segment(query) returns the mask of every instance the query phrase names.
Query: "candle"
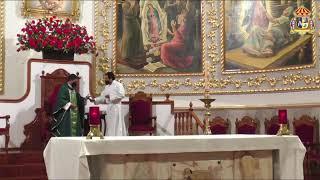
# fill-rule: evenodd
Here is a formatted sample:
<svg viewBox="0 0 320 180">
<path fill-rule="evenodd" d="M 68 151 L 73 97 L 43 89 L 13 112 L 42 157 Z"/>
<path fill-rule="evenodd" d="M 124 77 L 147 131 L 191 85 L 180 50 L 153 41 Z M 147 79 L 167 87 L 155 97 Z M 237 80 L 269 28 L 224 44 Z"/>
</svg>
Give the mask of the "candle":
<svg viewBox="0 0 320 180">
<path fill-rule="evenodd" d="M 287 110 L 279 110 L 278 112 L 279 124 L 287 124 Z"/>
<path fill-rule="evenodd" d="M 90 125 L 100 125 L 100 111 L 98 106 L 93 106 L 89 108 L 89 119 Z"/>
</svg>

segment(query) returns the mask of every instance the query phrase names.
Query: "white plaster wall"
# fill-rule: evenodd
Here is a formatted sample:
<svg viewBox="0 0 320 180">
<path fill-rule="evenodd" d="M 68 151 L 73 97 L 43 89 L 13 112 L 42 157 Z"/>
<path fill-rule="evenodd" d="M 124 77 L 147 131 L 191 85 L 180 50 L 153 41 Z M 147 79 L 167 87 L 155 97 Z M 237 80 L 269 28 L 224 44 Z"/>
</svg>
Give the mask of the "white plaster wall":
<svg viewBox="0 0 320 180">
<path fill-rule="evenodd" d="M 258 107 L 265 106 L 285 105 L 304 104 L 320 104 L 320 91 L 302 91 L 300 92 L 274 93 L 255 94 L 221 95 L 212 95 L 209 97 L 217 99 L 212 104 L 213 107 L 224 107 L 228 106 L 237 107 L 254 106 Z M 200 95 L 198 96 L 171 96 L 170 99 L 175 101 L 175 107 L 188 107 L 190 102 L 191 101 L 195 107 L 204 107 L 202 102 L 199 99 L 204 97 Z M 164 99 L 164 97 L 154 97 L 154 99 Z"/>
<path fill-rule="evenodd" d="M 24 93 L 26 89 L 26 65 L 27 61 L 31 58 L 42 58 L 42 54 L 38 52 L 32 50 L 21 52 L 16 51 L 17 35 L 23 27 L 26 20 L 27 19 L 21 16 L 21 12 L 22 0 L 12 0 L 10 1 L 5 1 L 5 72 L 5 79 L 4 94 L 0 95 L 0 99 L 17 99 L 21 97 Z M 93 35 L 93 31 L 94 9 L 94 1 L 81 1 L 80 6 L 81 15 L 78 24 L 87 26 L 88 33 Z M 87 55 L 76 55 L 74 60 L 91 61 L 91 56 Z"/>
<path fill-rule="evenodd" d="M 7 114 L 11 116 L 10 121 L 10 138 L 9 147 L 19 147 L 24 140 L 26 135 L 23 134 L 24 126 L 34 120 L 36 114 L 35 114 L 34 110 L 40 107 L 40 100 L 41 88 L 40 77 L 43 70 L 47 73 L 52 73 L 56 69 L 62 68 L 71 73 L 75 73 L 79 72 L 79 76 L 81 77 L 80 86 L 80 95 L 86 96 L 89 92 L 89 77 L 88 75 L 90 70 L 88 65 L 59 64 L 36 62 L 31 63 L 31 80 L 30 93 L 26 99 L 19 103 L 0 103 L 0 107 L 1 113 Z M 0 136 L 0 147 L 4 147 L 4 136 Z"/>
</svg>

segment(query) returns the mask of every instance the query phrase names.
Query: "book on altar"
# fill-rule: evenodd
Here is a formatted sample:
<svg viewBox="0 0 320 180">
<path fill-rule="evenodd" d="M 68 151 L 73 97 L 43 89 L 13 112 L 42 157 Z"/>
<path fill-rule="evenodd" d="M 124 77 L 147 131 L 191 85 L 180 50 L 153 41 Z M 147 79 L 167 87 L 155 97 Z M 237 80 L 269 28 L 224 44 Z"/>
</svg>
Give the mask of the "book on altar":
<svg viewBox="0 0 320 180">
<path fill-rule="evenodd" d="M 150 71 L 151 72 L 155 72 L 155 71 L 160 68 L 167 67 L 165 65 L 160 62 L 155 62 L 157 63 L 148 63 L 145 67 L 144 65 L 144 69 Z"/>
</svg>

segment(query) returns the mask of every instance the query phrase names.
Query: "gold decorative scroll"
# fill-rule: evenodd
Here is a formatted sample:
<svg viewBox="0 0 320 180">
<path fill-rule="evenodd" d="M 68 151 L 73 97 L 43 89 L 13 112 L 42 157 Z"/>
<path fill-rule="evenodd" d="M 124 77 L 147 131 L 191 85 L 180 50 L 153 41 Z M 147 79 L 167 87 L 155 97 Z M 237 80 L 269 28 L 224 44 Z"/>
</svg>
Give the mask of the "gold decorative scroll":
<svg viewBox="0 0 320 180">
<path fill-rule="evenodd" d="M 154 94 L 173 94 L 177 95 L 196 94 L 203 94 L 207 78 L 207 85 L 211 94 L 224 94 L 247 93 L 297 91 L 320 89 L 320 78 L 318 58 L 318 47 L 317 42 L 319 38 L 315 35 L 312 37 L 313 63 L 308 65 L 284 67 L 271 69 L 253 70 L 249 70 L 234 72 L 227 72 L 224 68 L 225 59 L 224 36 L 224 1 L 207 0 L 201 2 L 201 12 L 202 50 L 203 64 L 209 64 L 206 68 L 209 73 L 209 76 L 184 74 L 180 75 L 157 75 L 140 75 L 133 74 L 117 75 L 124 84 L 128 93 L 133 93 L 137 91 L 148 91 Z M 99 93 L 104 84 L 103 83 L 102 74 L 107 71 L 115 71 L 115 66 L 114 45 L 116 33 L 116 1 L 103 0 L 105 1 L 95 1 L 95 32 L 99 54 L 94 61 L 94 65 L 96 73 L 96 92 Z M 311 0 L 313 17 L 316 25 L 319 20 L 315 17 L 320 17 L 315 7 L 319 6 L 316 1 Z M 318 28 L 315 34 L 319 35 Z"/>
</svg>

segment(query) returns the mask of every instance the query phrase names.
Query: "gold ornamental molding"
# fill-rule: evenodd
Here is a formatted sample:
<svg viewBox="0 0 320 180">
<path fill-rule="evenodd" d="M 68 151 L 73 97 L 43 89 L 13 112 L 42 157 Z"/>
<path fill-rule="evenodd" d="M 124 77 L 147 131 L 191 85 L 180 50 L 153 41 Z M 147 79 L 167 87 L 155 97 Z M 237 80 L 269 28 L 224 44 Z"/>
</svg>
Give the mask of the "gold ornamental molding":
<svg viewBox="0 0 320 180">
<path fill-rule="evenodd" d="M 3 94 L 4 92 L 4 87 L 5 79 L 4 81 L 5 75 L 4 77 L 5 63 L 5 50 L 4 52 L 5 44 L 5 36 L 4 32 L 5 24 L 5 1 L 1 1 L 0 4 L 0 94 Z"/>
<path fill-rule="evenodd" d="M 312 63 L 306 65 L 292 66 L 269 69 L 246 70 L 238 71 L 226 71 L 225 66 L 225 27 L 224 23 L 225 19 L 224 15 L 225 11 L 225 1 L 209 0 L 202 0 L 201 5 L 202 56 L 202 62 L 207 73 L 193 74 L 195 75 L 185 74 L 171 74 L 167 75 L 163 74 L 152 74 L 144 75 L 128 74 L 120 75 L 116 73 L 118 77 L 123 82 L 128 93 L 133 93 L 140 90 L 158 94 L 191 95 L 204 93 L 205 87 L 209 89 L 210 94 L 231 94 L 248 93 L 277 92 L 298 91 L 315 90 L 320 88 L 320 76 L 318 58 L 318 36 L 315 35 L 311 37 L 312 45 Z M 99 55 L 95 59 L 94 64 L 96 75 L 96 93 L 99 93 L 104 84 L 102 78 L 105 71 L 116 71 L 115 47 L 116 25 L 116 6 L 117 1 L 104 0 L 95 2 L 95 33 Z M 320 6 L 316 0 L 310 0 L 313 14 L 313 20 L 318 23 L 320 15 L 316 7 Z M 317 27 L 315 34 L 319 34 Z"/>
</svg>

